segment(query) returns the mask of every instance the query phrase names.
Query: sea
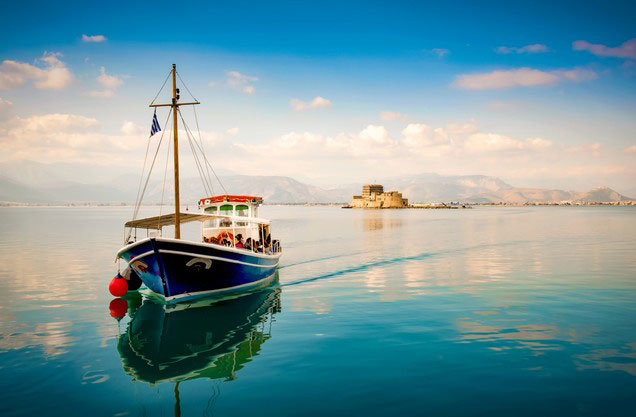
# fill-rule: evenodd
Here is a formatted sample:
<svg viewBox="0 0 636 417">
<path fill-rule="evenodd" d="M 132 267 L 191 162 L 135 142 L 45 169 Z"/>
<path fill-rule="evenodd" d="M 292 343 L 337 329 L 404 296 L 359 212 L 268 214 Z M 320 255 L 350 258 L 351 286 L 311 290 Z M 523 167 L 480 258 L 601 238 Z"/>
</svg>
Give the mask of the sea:
<svg viewBox="0 0 636 417">
<path fill-rule="evenodd" d="M 636 207 L 476 207 L 472 209 L 347 210 L 328 206 L 262 206 L 260 216 L 272 219 L 273 238 L 281 240 L 284 251 L 276 283 L 258 291 L 170 306 L 163 305 L 143 290 L 113 301 L 107 286 L 119 268 L 114 258 L 124 239 L 123 223 L 132 217 L 131 207 L 0 208 L 0 416 L 7 416 L 476 416 L 636 416 Z M 187 225 L 184 236 L 197 239 L 197 225 Z M 142 214 L 157 214 L 154 207 L 145 207 Z"/>
</svg>

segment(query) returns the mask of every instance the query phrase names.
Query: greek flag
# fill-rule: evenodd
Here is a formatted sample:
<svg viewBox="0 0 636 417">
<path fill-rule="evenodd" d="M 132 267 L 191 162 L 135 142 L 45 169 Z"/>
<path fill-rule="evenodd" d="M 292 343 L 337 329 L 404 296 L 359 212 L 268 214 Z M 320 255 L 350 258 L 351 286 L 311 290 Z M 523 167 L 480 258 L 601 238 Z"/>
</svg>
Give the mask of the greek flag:
<svg viewBox="0 0 636 417">
<path fill-rule="evenodd" d="M 150 137 L 151 137 L 156 133 L 161 130 L 158 120 L 157 121 L 156 110 L 153 117 L 152 124 L 150 133 Z"/>
</svg>

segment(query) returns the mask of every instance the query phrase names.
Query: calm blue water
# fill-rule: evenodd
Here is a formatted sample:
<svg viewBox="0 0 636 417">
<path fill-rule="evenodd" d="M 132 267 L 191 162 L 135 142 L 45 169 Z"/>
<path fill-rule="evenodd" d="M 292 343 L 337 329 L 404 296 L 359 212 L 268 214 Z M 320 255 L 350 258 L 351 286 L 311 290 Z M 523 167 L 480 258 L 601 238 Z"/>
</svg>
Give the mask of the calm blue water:
<svg viewBox="0 0 636 417">
<path fill-rule="evenodd" d="M 624 207 L 479 208 L 471 210 L 402 210 L 362 211 L 325 207 L 263 207 L 262 216 L 273 218 L 273 231 L 285 247 L 278 286 L 239 298 L 167 310 L 141 297 L 128 297 L 129 313 L 119 322 L 110 316 L 107 284 L 115 273 L 114 255 L 123 237 L 123 222 L 130 217 L 131 208 L 0 208 L 0 416 L 67 415 L 137 416 L 156 415 L 425 415 L 604 415 L 635 415 L 636 405 L 636 208 Z"/>
</svg>

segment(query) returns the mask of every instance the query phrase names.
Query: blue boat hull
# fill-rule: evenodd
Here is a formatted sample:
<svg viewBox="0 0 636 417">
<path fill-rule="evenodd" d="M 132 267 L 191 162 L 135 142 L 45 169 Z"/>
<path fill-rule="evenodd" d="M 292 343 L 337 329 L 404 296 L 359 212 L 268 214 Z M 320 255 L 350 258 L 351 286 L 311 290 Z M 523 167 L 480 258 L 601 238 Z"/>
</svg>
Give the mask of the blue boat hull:
<svg viewBox="0 0 636 417">
<path fill-rule="evenodd" d="M 249 251 L 216 245 L 164 238 L 146 238 L 119 250 L 118 256 L 128 262 L 149 289 L 169 301 L 235 290 L 246 289 L 268 284 L 274 277 L 281 253 L 273 255 L 258 254 Z"/>
</svg>

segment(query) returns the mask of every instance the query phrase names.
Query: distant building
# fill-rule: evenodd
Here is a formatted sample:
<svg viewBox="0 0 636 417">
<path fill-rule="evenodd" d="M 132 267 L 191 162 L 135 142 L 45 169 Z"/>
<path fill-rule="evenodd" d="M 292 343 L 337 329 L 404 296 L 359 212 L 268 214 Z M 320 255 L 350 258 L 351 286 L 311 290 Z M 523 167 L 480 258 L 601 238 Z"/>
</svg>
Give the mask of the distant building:
<svg viewBox="0 0 636 417">
<path fill-rule="evenodd" d="M 350 206 L 353 208 L 403 208 L 408 207 L 408 199 L 402 198 L 402 193 L 395 191 L 384 192 L 383 186 L 379 184 L 364 184 L 362 190 L 362 195 L 353 196 L 352 201 Z"/>
</svg>

